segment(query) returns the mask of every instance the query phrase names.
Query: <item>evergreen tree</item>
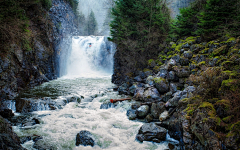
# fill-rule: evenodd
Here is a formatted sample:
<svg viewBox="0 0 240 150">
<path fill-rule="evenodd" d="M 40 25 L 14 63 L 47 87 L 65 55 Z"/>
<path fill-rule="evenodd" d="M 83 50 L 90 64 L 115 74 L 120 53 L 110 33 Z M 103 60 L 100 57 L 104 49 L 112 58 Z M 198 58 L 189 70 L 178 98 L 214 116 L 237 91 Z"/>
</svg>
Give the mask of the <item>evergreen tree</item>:
<svg viewBox="0 0 240 150">
<path fill-rule="evenodd" d="M 91 9 L 91 12 L 88 18 L 87 25 L 87 31 L 88 35 L 95 35 L 97 32 L 97 22 L 93 11 Z"/>
<path fill-rule="evenodd" d="M 232 23 L 236 21 L 237 18 L 239 24 L 239 14 L 236 12 L 238 11 L 237 6 L 238 0 L 207 0 L 207 2 L 205 6 L 204 11 L 203 10 L 198 18 L 200 19 L 199 27 L 196 33 L 199 34 L 203 34 L 206 36 L 211 36 L 216 37 L 214 36 L 219 36 L 223 35 L 228 32 L 233 24 Z"/>
</svg>

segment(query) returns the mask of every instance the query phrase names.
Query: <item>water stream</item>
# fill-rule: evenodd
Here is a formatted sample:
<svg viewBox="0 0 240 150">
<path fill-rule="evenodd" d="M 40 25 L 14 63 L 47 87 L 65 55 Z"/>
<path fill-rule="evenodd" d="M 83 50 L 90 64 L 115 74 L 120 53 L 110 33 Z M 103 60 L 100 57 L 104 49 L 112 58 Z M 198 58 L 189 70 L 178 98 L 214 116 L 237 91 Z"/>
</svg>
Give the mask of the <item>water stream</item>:
<svg viewBox="0 0 240 150">
<path fill-rule="evenodd" d="M 47 149 L 70 150 L 90 150 L 94 149 L 121 150 L 135 150 L 156 149 L 163 150 L 168 148 L 167 142 L 158 143 L 146 142 L 140 143 L 134 139 L 139 129 L 143 124 L 142 122 L 132 121 L 128 120 L 126 113 L 127 109 L 129 109 L 131 102 L 126 101 L 119 103 L 116 107 L 107 109 L 100 109 L 101 104 L 112 99 L 125 97 L 124 95 L 120 95 L 112 90 L 114 86 L 111 82 L 111 77 L 113 60 L 112 59 L 114 51 L 112 47 L 107 44 L 104 37 L 73 37 L 73 46 L 67 69 L 69 74 L 56 80 L 51 81 L 24 92 L 20 95 L 26 98 L 39 99 L 39 97 L 56 101 L 62 101 L 71 97 L 77 97 L 82 100 L 80 103 L 76 102 L 71 102 L 62 107 L 62 109 L 50 110 L 46 107 L 46 110 L 40 111 L 35 111 L 31 113 L 31 117 L 39 119 L 40 123 L 33 126 L 22 126 L 18 125 L 13 127 L 14 131 L 21 137 L 34 136 L 39 136 L 43 138 L 37 142 Z M 95 138 L 95 147 L 87 146 L 76 146 L 76 135 L 82 130 L 86 130 L 91 132 Z M 29 150 L 35 150 L 33 140 L 30 140 L 21 145 Z M 14 113 L 18 116 L 23 114 Z"/>
</svg>

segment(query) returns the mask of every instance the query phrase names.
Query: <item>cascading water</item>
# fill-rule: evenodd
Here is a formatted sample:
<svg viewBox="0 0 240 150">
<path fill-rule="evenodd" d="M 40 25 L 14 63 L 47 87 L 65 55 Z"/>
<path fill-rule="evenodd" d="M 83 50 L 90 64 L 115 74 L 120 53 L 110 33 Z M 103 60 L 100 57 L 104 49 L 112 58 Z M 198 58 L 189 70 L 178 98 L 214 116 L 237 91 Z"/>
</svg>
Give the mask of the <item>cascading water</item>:
<svg viewBox="0 0 240 150">
<path fill-rule="evenodd" d="M 69 61 L 67 67 L 67 76 L 75 76 L 88 77 L 99 76 L 110 75 L 112 74 L 113 62 L 113 57 L 115 49 L 114 48 L 114 44 L 108 41 L 107 42 L 107 37 L 101 36 L 78 36 L 74 37 L 73 36 L 72 43 L 72 52 L 71 52 Z"/>
<path fill-rule="evenodd" d="M 131 102 L 125 101 L 119 103 L 116 107 L 107 109 L 100 109 L 101 104 L 107 102 L 111 99 L 125 98 L 125 95 L 120 95 L 112 90 L 114 86 L 111 82 L 111 77 L 113 61 L 114 44 L 108 42 L 106 37 L 94 36 L 96 37 L 86 37 L 80 36 L 78 37 L 73 37 L 72 48 L 67 66 L 67 75 L 61 78 L 43 84 L 28 91 L 23 92 L 21 95 L 22 98 L 29 99 L 37 101 L 41 100 L 53 101 L 45 111 L 39 110 L 31 113 L 29 118 L 30 122 L 34 117 L 40 120 L 40 124 L 35 124 L 23 123 L 23 120 L 16 124 L 13 128 L 21 139 L 29 139 L 22 146 L 29 150 L 43 149 L 64 150 L 88 150 L 92 149 L 123 150 L 143 150 L 148 149 L 152 150 L 157 149 L 162 150 L 168 148 L 167 142 L 159 143 L 146 142 L 140 143 L 135 140 L 136 135 L 143 122 L 129 121 L 126 115 L 126 111 L 131 107 Z M 83 130 L 86 130 L 92 133 L 95 139 L 95 144 L 93 147 L 89 146 L 76 146 L 76 134 Z M 53 108 L 57 108 L 54 110 L 49 110 L 49 108 Z M 21 118 L 21 113 L 16 116 Z M 46 102 L 43 107 L 49 104 Z"/>
</svg>

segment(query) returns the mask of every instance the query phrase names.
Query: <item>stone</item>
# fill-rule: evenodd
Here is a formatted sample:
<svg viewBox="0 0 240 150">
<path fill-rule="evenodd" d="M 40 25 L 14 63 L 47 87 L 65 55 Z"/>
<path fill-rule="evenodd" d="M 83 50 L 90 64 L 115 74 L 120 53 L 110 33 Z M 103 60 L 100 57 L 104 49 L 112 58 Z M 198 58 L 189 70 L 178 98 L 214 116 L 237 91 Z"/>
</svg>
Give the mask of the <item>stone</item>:
<svg viewBox="0 0 240 150">
<path fill-rule="evenodd" d="M 4 118 L 9 118 L 14 116 L 14 114 L 11 109 L 4 109 L 0 110 L 0 115 Z"/>
<path fill-rule="evenodd" d="M 20 144 L 20 140 L 16 133 L 13 132 L 12 128 L 8 122 L 8 121 L 4 119 L 4 118 L 0 116 L 0 149 L 5 150 L 25 150 Z"/>
<path fill-rule="evenodd" d="M 170 83 L 170 91 L 173 93 L 177 92 L 177 83 Z"/>
<path fill-rule="evenodd" d="M 164 111 L 164 112 L 160 114 L 159 119 L 159 121 L 163 121 L 167 119 L 169 115 L 168 111 Z"/>
<path fill-rule="evenodd" d="M 151 87 L 146 90 L 145 91 L 143 97 L 144 95 L 144 101 L 156 100 L 160 98 L 160 95 L 157 89 L 153 87 Z"/>
<path fill-rule="evenodd" d="M 47 143 L 45 140 L 41 139 L 37 141 L 33 144 L 33 148 L 34 148 L 38 150 L 55 150 L 57 149 Z"/>
<path fill-rule="evenodd" d="M 119 94 L 124 94 L 129 95 L 128 92 L 129 94 L 128 89 L 128 84 L 125 83 L 123 84 L 120 86 L 119 86 L 118 90 Z"/>
<path fill-rule="evenodd" d="M 151 85 L 149 86 L 153 86 L 154 85 L 153 76 L 148 76 L 145 83 Z"/>
<path fill-rule="evenodd" d="M 169 86 L 167 80 L 165 80 L 165 79 L 160 77 L 156 77 L 155 79 L 154 77 L 154 82 L 157 89 L 158 89 L 159 93 L 164 93 L 169 91 Z"/>
<path fill-rule="evenodd" d="M 110 102 L 103 102 L 105 103 L 101 104 L 100 109 L 104 109 L 113 108 L 114 106 L 114 104 Z"/>
<path fill-rule="evenodd" d="M 137 113 L 138 117 L 143 118 L 146 116 L 147 116 L 147 115 L 149 111 L 149 106 L 148 105 L 144 105 L 142 106 L 137 109 Z"/>
<path fill-rule="evenodd" d="M 166 78 L 168 73 L 167 69 L 163 68 L 160 68 L 160 70 L 156 76 L 159 77 Z"/>
<path fill-rule="evenodd" d="M 154 119 L 153 118 L 150 114 L 145 117 L 146 122 L 150 122 Z"/>
<path fill-rule="evenodd" d="M 180 60 L 180 65 L 183 66 L 188 66 L 189 64 L 189 59 L 187 58 L 181 57 Z"/>
<path fill-rule="evenodd" d="M 89 145 L 93 147 L 95 144 L 95 139 L 91 133 L 88 131 L 84 130 L 82 131 L 81 131 L 77 134 L 76 139 L 76 146 L 82 145 L 87 146 Z"/>
<path fill-rule="evenodd" d="M 175 67 L 174 70 L 175 71 L 177 76 L 180 78 L 189 77 L 190 76 L 190 72 L 188 67 Z"/>
<path fill-rule="evenodd" d="M 136 110 L 137 109 L 141 106 L 141 103 L 136 101 L 137 102 L 133 102 L 131 106 L 131 108 Z"/>
<path fill-rule="evenodd" d="M 183 55 L 184 55 L 185 58 L 191 59 L 193 55 L 191 51 L 184 51 Z"/>
<path fill-rule="evenodd" d="M 167 130 L 165 128 L 158 126 L 154 123 L 144 123 L 146 124 L 142 125 L 136 137 L 137 140 L 141 142 L 145 141 L 149 141 L 158 142 L 158 143 L 162 141 L 165 141 L 166 139 Z"/>
<path fill-rule="evenodd" d="M 135 98 L 138 100 L 143 100 L 144 98 L 144 89 L 145 88 L 139 87 L 135 90 L 134 97 Z"/>
<path fill-rule="evenodd" d="M 160 103 L 152 103 L 151 110 L 151 115 L 154 117 L 152 118 L 158 119 L 159 115 L 166 110 L 163 102 L 158 102 Z"/>
<path fill-rule="evenodd" d="M 137 77 L 134 77 L 134 80 L 138 82 L 141 82 L 142 80 L 143 79 L 139 76 L 135 76 Z"/>
<path fill-rule="evenodd" d="M 127 115 L 129 120 L 133 120 L 137 118 L 137 111 L 132 109 L 131 109 L 127 111 Z"/>
<path fill-rule="evenodd" d="M 167 80 L 170 81 L 177 81 L 178 79 L 178 77 L 177 77 L 175 72 L 174 71 L 170 71 L 167 75 Z"/>
<path fill-rule="evenodd" d="M 183 91 L 179 91 L 175 93 L 173 98 L 172 98 L 167 102 L 169 102 L 171 106 L 178 106 L 178 102 L 180 99 L 183 93 L 181 92 Z"/>
<path fill-rule="evenodd" d="M 137 84 L 133 84 L 129 89 L 130 94 L 132 94 L 133 95 L 135 91 L 138 87 Z"/>
<path fill-rule="evenodd" d="M 171 92 L 166 92 L 168 93 L 164 94 L 162 98 L 163 102 L 166 102 L 173 97 L 172 94 L 174 94 L 170 91 Z"/>
<path fill-rule="evenodd" d="M 180 57 L 178 54 L 176 55 L 175 55 L 172 57 L 173 61 L 174 59 L 176 63 L 179 63 Z"/>
<path fill-rule="evenodd" d="M 167 70 L 171 70 L 173 66 L 177 65 L 176 64 L 176 61 L 174 59 L 170 59 L 167 64 L 166 67 Z"/>
</svg>

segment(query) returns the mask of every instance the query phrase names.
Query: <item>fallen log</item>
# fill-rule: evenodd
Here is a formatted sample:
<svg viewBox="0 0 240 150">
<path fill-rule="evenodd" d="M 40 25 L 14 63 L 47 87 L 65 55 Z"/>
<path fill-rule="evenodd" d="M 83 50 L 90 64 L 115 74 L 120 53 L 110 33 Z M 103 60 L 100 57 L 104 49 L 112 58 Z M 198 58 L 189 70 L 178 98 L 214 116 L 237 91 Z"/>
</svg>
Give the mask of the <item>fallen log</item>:
<svg viewBox="0 0 240 150">
<path fill-rule="evenodd" d="M 122 102 L 120 101 L 131 100 L 131 98 L 125 98 L 123 99 L 111 99 L 110 101 L 111 103 L 115 103 L 119 101 Z"/>
</svg>

